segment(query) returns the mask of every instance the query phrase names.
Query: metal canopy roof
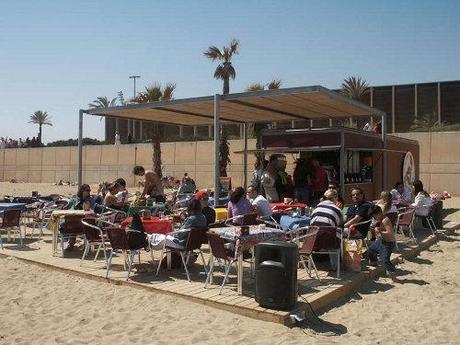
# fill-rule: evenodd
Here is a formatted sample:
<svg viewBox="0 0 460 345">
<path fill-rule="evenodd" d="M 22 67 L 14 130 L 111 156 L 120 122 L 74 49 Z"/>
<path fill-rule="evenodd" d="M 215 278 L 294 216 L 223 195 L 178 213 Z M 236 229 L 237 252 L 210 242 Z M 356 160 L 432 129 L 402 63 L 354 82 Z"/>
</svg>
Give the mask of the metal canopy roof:
<svg viewBox="0 0 460 345">
<path fill-rule="evenodd" d="M 385 116 L 384 112 L 351 99 L 321 86 L 312 86 L 310 87 L 302 87 L 239 93 L 224 95 L 220 96 L 220 121 L 229 123 L 250 123 L 295 120 L 326 119 L 334 118 L 339 119 L 354 117 L 375 115 L 380 116 Z M 93 115 L 150 121 L 173 124 L 194 126 L 195 125 L 213 125 L 214 113 L 214 96 L 202 97 L 173 100 L 106 108 L 98 108 L 86 110 L 83 112 Z"/>
</svg>

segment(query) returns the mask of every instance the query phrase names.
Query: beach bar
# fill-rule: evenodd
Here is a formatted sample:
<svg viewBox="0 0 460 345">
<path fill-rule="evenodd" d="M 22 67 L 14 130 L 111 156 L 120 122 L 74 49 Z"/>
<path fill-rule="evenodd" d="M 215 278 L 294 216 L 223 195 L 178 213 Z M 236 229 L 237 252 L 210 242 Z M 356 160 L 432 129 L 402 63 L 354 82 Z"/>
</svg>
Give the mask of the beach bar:
<svg viewBox="0 0 460 345">
<path fill-rule="evenodd" d="M 396 142 L 392 138 L 388 140 L 385 133 L 386 115 L 383 111 L 373 108 L 321 86 L 310 86 L 272 90 L 258 91 L 182 99 L 104 108 L 98 108 L 79 111 L 78 162 L 77 169 L 78 185 L 82 185 L 82 159 L 83 115 L 106 116 L 115 118 L 140 120 L 166 124 L 195 126 L 214 125 L 214 189 L 218 194 L 220 186 L 219 157 L 220 128 L 223 123 L 243 124 L 244 142 L 243 156 L 244 178 L 243 187 L 247 187 L 247 153 L 248 125 L 252 123 L 261 123 L 285 121 L 324 120 L 335 120 L 344 121 L 350 118 L 365 117 L 369 119 L 374 118 L 382 123 L 381 134 L 377 135 L 356 134 L 352 131 L 342 130 L 334 144 L 337 150 L 341 152 L 341 166 L 346 166 L 345 145 L 351 145 L 355 152 L 361 148 L 368 148 L 367 138 L 371 142 L 372 150 L 379 150 L 374 154 L 380 158 L 378 162 L 382 161 L 382 173 L 376 176 L 375 186 L 378 178 L 382 179 L 379 187 L 392 185 L 394 178 L 389 179 L 385 161 L 397 151 L 401 151 L 398 155 L 403 153 L 404 149 L 398 149 L 402 142 Z M 341 169 L 342 194 L 346 191 L 345 184 L 345 170 Z M 418 149 L 414 149 L 414 153 L 418 160 Z M 319 140 L 318 146 L 326 145 Z M 353 138 L 359 138 L 358 142 L 353 142 Z"/>
</svg>

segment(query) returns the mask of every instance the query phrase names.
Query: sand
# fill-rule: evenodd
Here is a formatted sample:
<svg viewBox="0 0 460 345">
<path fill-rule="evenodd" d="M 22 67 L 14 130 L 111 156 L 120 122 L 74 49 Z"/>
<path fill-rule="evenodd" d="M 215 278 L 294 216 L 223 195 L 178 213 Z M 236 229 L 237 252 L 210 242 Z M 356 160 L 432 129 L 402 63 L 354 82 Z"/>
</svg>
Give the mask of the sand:
<svg viewBox="0 0 460 345">
<path fill-rule="evenodd" d="M 414 260 L 405 262 L 401 265 L 397 282 L 386 278 L 364 284 L 361 290 L 320 314 L 321 322 L 311 317 L 300 327 L 288 328 L 278 324 L 260 321 L 157 293 L 85 279 L 27 264 L 12 258 L 0 258 L 0 344 L 218 344 L 333 344 L 337 343 L 358 344 L 400 343 L 405 344 L 457 344 L 459 339 L 460 305 L 460 266 L 460 237 L 458 232 L 446 238 Z M 0 194 L 5 193 L 4 184 L 0 184 Z M 22 187 L 32 190 L 30 184 Z"/>
</svg>

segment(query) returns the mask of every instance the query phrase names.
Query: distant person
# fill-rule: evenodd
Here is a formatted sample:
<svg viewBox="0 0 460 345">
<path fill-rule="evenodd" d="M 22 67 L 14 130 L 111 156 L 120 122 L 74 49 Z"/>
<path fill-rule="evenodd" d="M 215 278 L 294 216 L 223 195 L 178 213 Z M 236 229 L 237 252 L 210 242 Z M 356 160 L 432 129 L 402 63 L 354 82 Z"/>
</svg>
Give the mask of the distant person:
<svg viewBox="0 0 460 345">
<path fill-rule="evenodd" d="M 154 171 L 146 170 L 141 166 L 134 166 L 133 171 L 134 175 L 139 176 L 144 176 L 144 181 L 140 183 L 144 188 L 141 197 L 149 196 L 153 198 L 157 202 L 165 202 L 166 200 L 162 183 L 161 179 Z"/>
<path fill-rule="evenodd" d="M 118 188 L 118 192 L 116 195 L 117 199 L 120 201 L 127 201 L 128 196 L 128 192 L 126 188 L 126 182 L 123 178 L 119 178 L 113 182 L 116 184 Z"/>
<path fill-rule="evenodd" d="M 394 185 L 394 189 L 391 190 L 391 194 L 394 201 L 396 201 L 400 204 L 407 205 L 410 203 L 411 197 L 411 191 L 405 188 L 404 184 L 402 182 L 398 182 Z"/>
<path fill-rule="evenodd" d="M 330 183 L 328 185 L 328 189 L 332 189 L 336 191 L 338 196 L 337 199 L 336 206 L 342 210 L 344 207 L 344 201 L 342 197 L 340 196 L 339 189 L 336 184 Z"/>
<path fill-rule="evenodd" d="M 280 197 L 275 186 L 275 183 L 277 178 L 277 174 L 276 161 L 272 161 L 267 164 L 266 169 L 261 178 L 261 183 L 265 193 L 265 196 L 269 202 L 276 202 L 280 200 Z"/>
<path fill-rule="evenodd" d="M 103 205 L 106 207 L 118 210 L 127 211 L 129 207 L 129 202 L 125 201 L 119 201 L 116 196 L 116 195 L 119 191 L 120 190 L 118 185 L 114 183 L 108 186 L 108 191 L 105 196 L 104 198 Z"/>
<path fill-rule="evenodd" d="M 228 203 L 228 219 L 235 218 L 232 222 L 237 225 L 242 225 L 243 221 L 243 216 L 252 213 L 252 207 L 250 202 L 245 197 L 245 192 L 242 187 L 238 187 L 231 193 L 230 200 Z"/>
<path fill-rule="evenodd" d="M 85 205 L 83 204 L 86 204 L 86 208 L 88 208 L 88 203 L 89 205 L 89 209 L 94 209 L 95 205 L 95 202 L 91 195 L 91 187 L 87 184 L 82 184 L 79 188 L 76 197 L 77 197 L 72 207 L 70 208 L 77 210 L 81 210 L 85 209 Z"/>
<path fill-rule="evenodd" d="M 205 216 L 207 225 L 214 223 L 215 223 L 216 217 L 216 213 L 214 209 L 209 206 L 209 196 L 207 192 L 203 191 L 200 191 L 195 194 L 194 198 L 199 201 L 200 201 L 203 215 Z"/>
<path fill-rule="evenodd" d="M 131 133 L 128 133 L 127 139 L 127 143 L 130 144 L 132 143 L 133 139 L 133 137 Z"/>
<path fill-rule="evenodd" d="M 313 201 L 316 203 L 323 195 L 327 188 L 328 183 L 327 179 L 327 175 L 325 169 L 323 168 L 318 160 L 312 160 L 313 172 L 313 176 L 311 180 L 311 187 L 313 195 Z"/>
<path fill-rule="evenodd" d="M 272 208 L 270 204 L 267 199 L 262 196 L 255 187 L 251 186 L 249 186 L 247 190 L 247 195 L 252 206 L 255 207 L 259 216 L 265 218 L 272 216 L 273 212 Z"/>
<path fill-rule="evenodd" d="M 118 130 L 115 134 L 114 143 L 114 145 L 118 145 L 117 146 L 121 144 L 120 133 L 119 135 Z"/>
<path fill-rule="evenodd" d="M 295 198 L 298 202 L 309 203 L 311 190 L 310 191 L 311 177 L 311 170 L 308 165 L 307 161 L 304 159 L 297 159 L 295 168 L 293 174 Z"/>
<path fill-rule="evenodd" d="M 380 206 L 382 210 L 384 215 L 397 213 L 398 211 L 395 205 L 393 205 L 392 195 L 391 192 L 387 191 L 382 191 L 380 195 L 380 199 L 376 201 L 376 205 Z"/>
</svg>

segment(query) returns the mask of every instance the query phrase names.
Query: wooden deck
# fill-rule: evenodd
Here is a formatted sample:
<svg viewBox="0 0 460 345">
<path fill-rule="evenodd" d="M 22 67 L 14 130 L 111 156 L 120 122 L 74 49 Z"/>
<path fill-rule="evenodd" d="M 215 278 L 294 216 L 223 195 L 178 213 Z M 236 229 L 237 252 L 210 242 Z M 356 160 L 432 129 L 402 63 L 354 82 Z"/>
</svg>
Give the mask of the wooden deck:
<svg viewBox="0 0 460 345">
<path fill-rule="evenodd" d="M 230 281 L 219 295 L 219 284 L 223 278 L 222 270 L 215 269 L 214 284 L 204 288 L 205 276 L 200 259 L 192 265 L 190 270 L 192 283 L 187 281 L 185 273 L 182 268 L 170 270 L 161 269 L 159 275 L 155 276 L 160 252 L 154 252 L 155 260 L 152 264 L 150 253 L 143 252 L 141 256 L 141 265 L 136 264 L 130 279 L 126 281 L 127 273 L 123 268 L 123 259 L 121 255 L 113 258 L 112 270 L 107 280 L 105 276 L 106 272 L 104 259 L 101 252 L 97 261 L 93 261 L 94 253 L 90 253 L 87 258 L 80 267 L 81 247 L 64 256 L 51 256 L 51 235 L 46 233 L 41 241 L 26 239 L 24 247 L 18 246 L 17 242 L 7 243 L 4 235 L 4 250 L 0 252 L 1 256 L 11 256 L 30 263 L 91 279 L 103 281 L 120 285 L 127 285 L 153 292 L 160 292 L 254 318 L 289 325 L 291 321 L 290 315 L 294 313 L 310 313 L 312 309 L 316 311 L 332 304 L 341 298 L 355 291 L 364 282 L 382 273 L 382 268 L 365 267 L 361 273 L 342 272 L 340 280 L 336 278 L 334 273 L 320 270 L 328 267 L 328 257 L 324 263 L 317 263 L 321 281 L 310 278 L 304 270 L 298 270 L 299 293 L 301 297 L 293 310 L 289 311 L 277 311 L 260 307 L 254 298 L 254 280 L 250 275 L 249 264 L 244 265 L 243 296 L 238 295 L 236 289 L 236 274 L 230 275 Z M 415 256 L 422 250 L 427 248 L 435 242 L 435 237 L 419 232 L 420 240 L 417 246 L 404 246 L 400 253 L 394 255 L 393 261 L 398 262 L 402 256 L 407 258 Z M 207 260 L 207 250 L 205 250 L 205 259 Z M 306 304 L 305 299 L 310 304 L 311 308 Z"/>
</svg>

